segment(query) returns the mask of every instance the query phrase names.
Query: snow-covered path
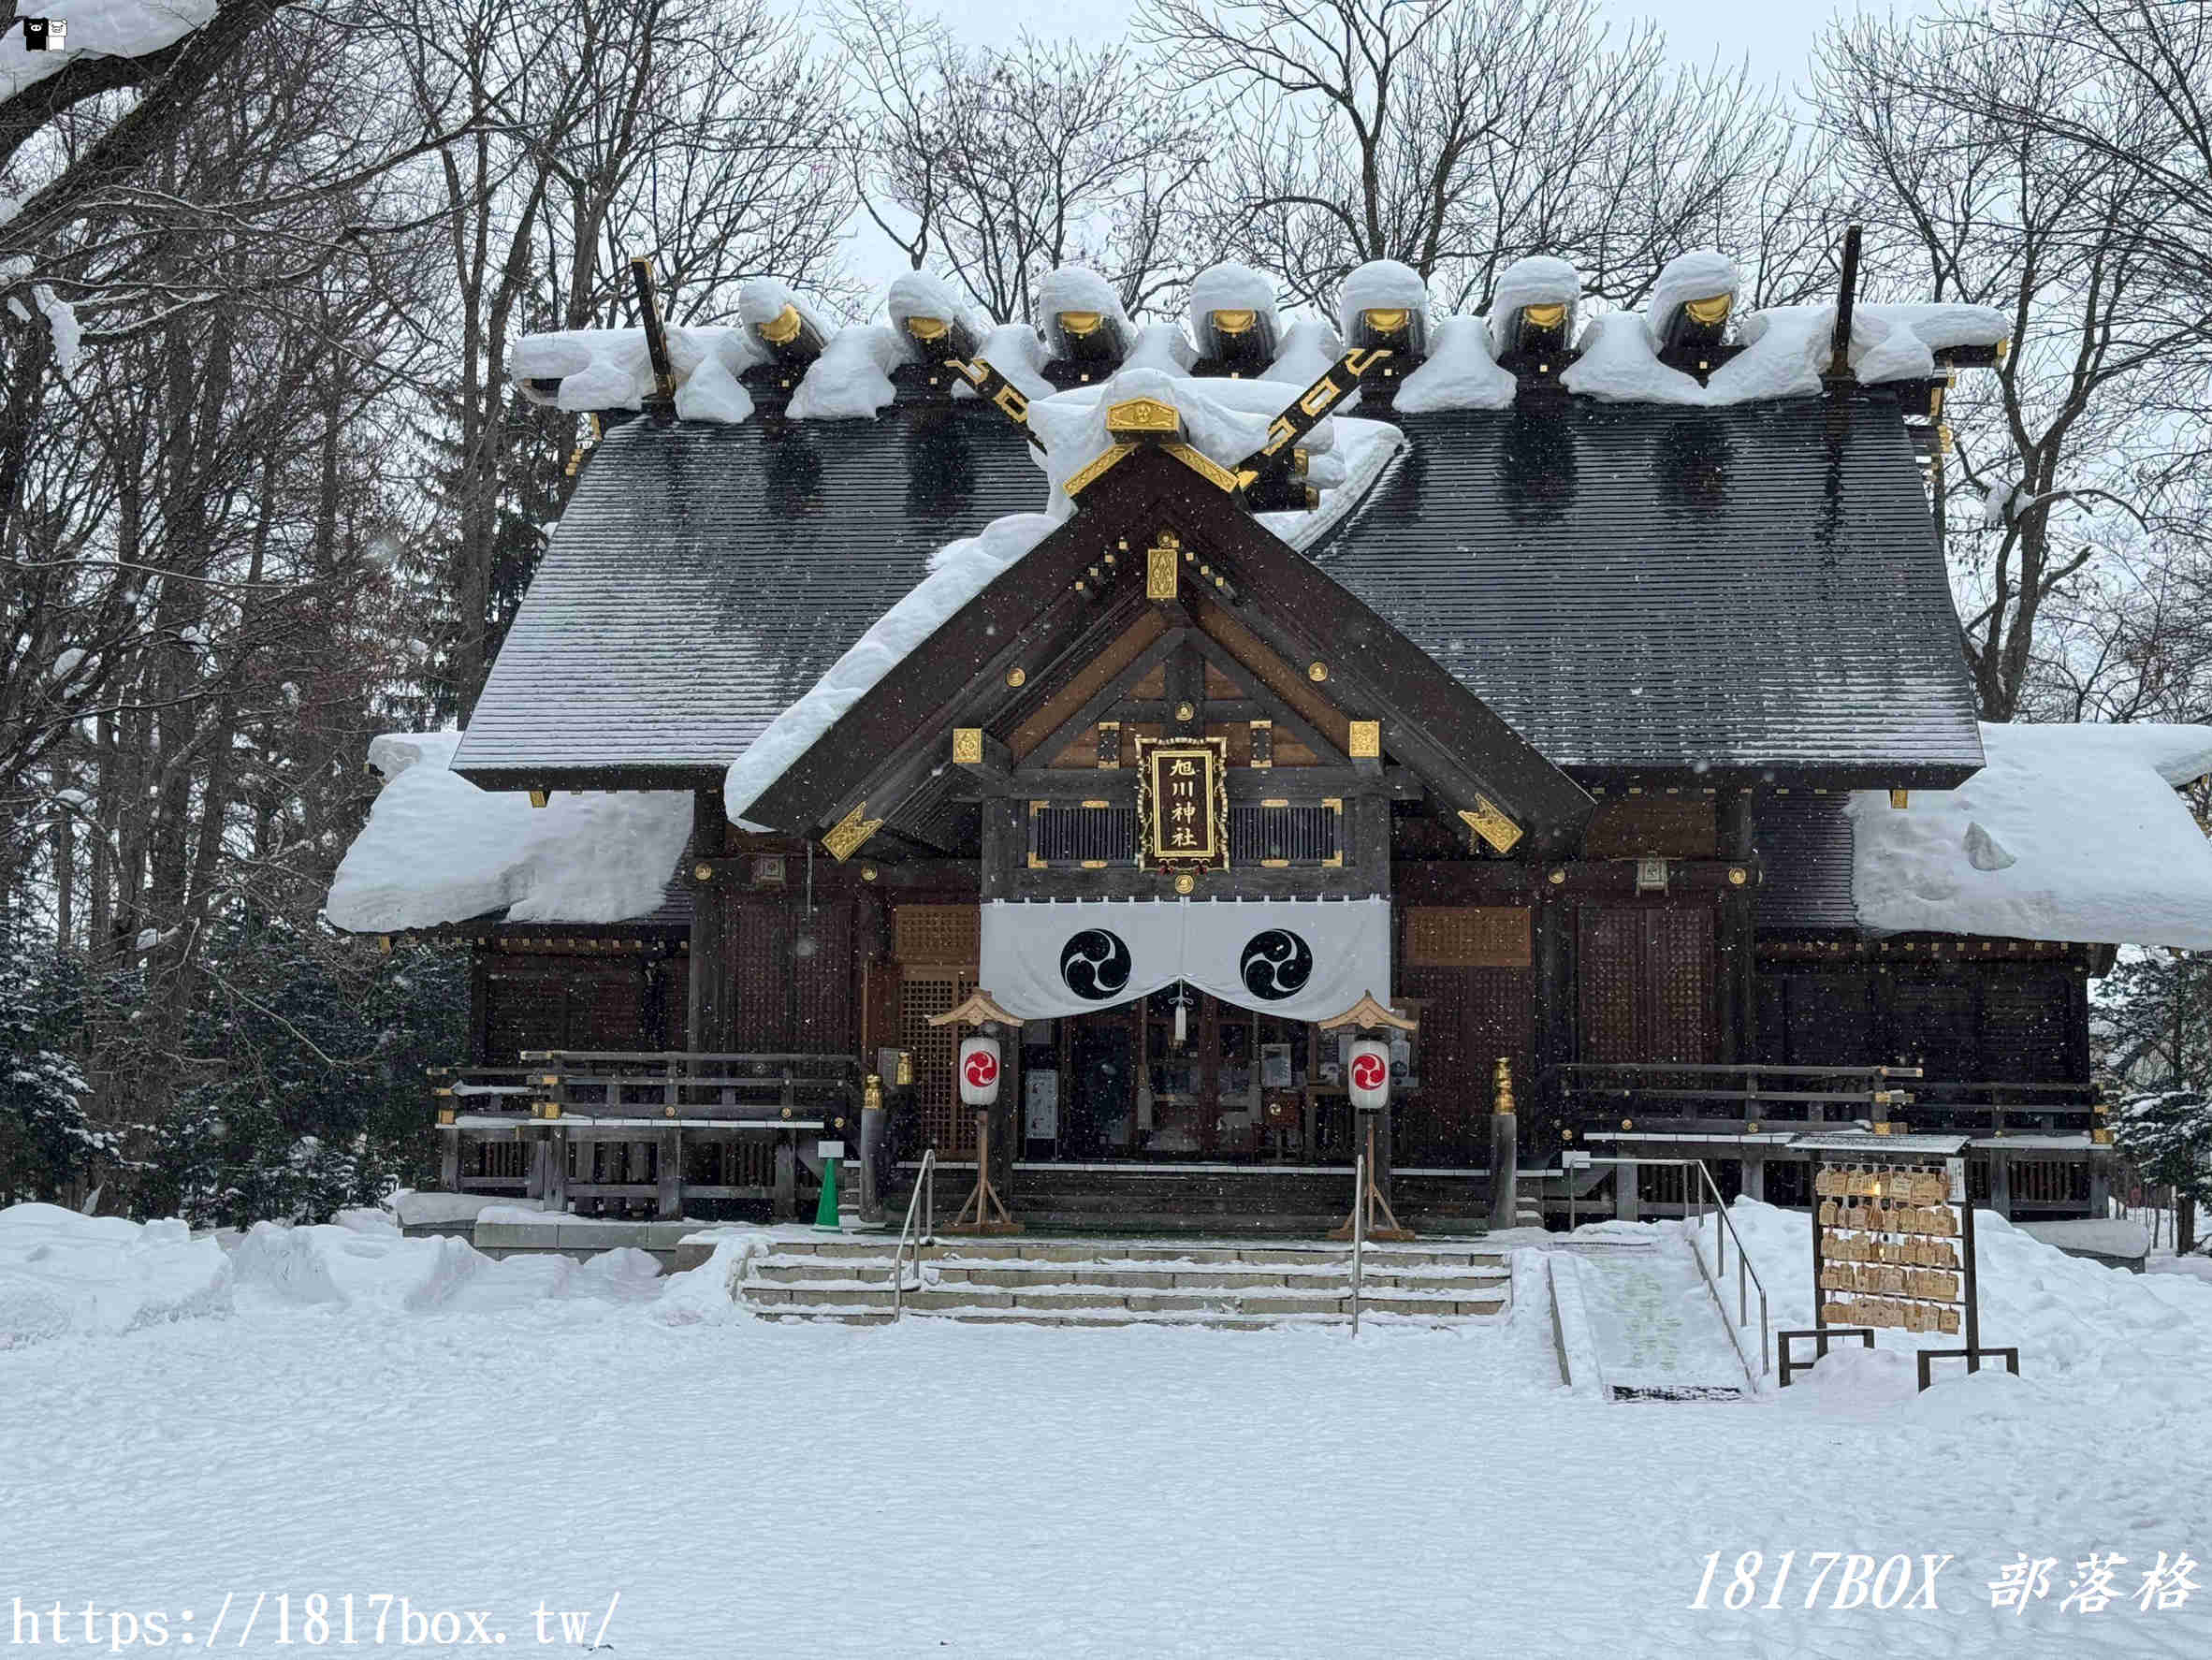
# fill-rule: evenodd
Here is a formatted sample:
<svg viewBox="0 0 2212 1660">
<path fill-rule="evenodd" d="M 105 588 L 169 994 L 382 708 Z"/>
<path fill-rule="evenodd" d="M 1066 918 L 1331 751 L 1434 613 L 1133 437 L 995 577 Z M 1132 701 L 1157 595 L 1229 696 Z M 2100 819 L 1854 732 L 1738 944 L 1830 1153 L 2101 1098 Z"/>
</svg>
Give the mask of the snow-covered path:
<svg viewBox="0 0 2212 1660">
<path fill-rule="evenodd" d="M 526 1263 L 542 1284 L 481 1274 L 459 1295 L 298 1304 L 307 1274 L 281 1300 L 240 1281 L 235 1315 L 0 1350 L 0 1639 L 10 1602 L 196 1610 L 238 1592 L 226 1649 L 254 1592 L 405 1594 L 419 1608 L 477 1609 L 531 1653 L 536 1607 L 598 1610 L 621 1593 L 606 1639 L 619 1657 L 856 1656 L 1516 1656 L 2201 1655 L 2212 1650 L 2212 1592 L 2178 1610 L 2058 1611 L 2072 1564 L 2094 1548 L 2147 1564 L 2160 1549 L 2212 1559 L 2212 1447 L 2200 1388 L 2080 1391 L 2062 1376 L 1959 1381 L 1915 1399 L 1902 1356 L 1865 1357 L 1771 1402 L 1599 1405 L 1558 1388 L 1543 1298 L 1527 1280 L 1509 1325 L 1448 1332 L 1056 1331 L 910 1322 L 895 1330 L 774 1325 L 738 1318 L 670 1324 L 676 1294 Z M 1692 1610 L 1708 1551 L 1953 1553 L 1938 1611 Z M 1986 1583 L 2018 1549 L 2060 1561 L 2048 1600 L 2019 1616 L 1991 1611 Z M 244 1653 L 298 1653 L 278 1649 L 266 1622 Z"/>
<path fill-rule="evenodd" d="M 1605 1380 L 1612 1389 L 1746 1391 L 1748 1379 L 1685 1239 L 1670 1233 L 1638 1245 L 1594 1246 L 1579 1254 L 1582 1286 Z"/>
</svg>

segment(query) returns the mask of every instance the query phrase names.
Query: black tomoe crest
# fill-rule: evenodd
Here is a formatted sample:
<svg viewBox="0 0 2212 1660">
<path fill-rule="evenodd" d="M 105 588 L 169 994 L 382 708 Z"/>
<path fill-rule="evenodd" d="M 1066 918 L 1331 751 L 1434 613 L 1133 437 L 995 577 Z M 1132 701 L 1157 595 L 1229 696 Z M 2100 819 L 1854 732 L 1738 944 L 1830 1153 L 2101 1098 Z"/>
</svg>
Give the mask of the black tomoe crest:
<svg viewBox="0 0 2212 1660">
<path fill-rule="evenodd" d="M 1245 945 L 1240 958 L 1240 973 L 1245 987 L 1253 996 L 1267 1000 L 1280 1000 L 1294 996 L 1308 983 L 1314 966 L 1313 953 L 1302 937 L 1285 929 L 1270 929 L 1255 935 Z"/>
<path fill-rule="evenodd" d="M 1060 959 L 1061 976 L 1072 993 L 1088 1000 L 1103 1001 L 1121 992 L 1128 983 L 1132 969 L 1132 956 L 1127 944 L 1116 935 L 1105 929 L 1087 929 L 1071 936 L 1063 947 Z"/>
</svg>

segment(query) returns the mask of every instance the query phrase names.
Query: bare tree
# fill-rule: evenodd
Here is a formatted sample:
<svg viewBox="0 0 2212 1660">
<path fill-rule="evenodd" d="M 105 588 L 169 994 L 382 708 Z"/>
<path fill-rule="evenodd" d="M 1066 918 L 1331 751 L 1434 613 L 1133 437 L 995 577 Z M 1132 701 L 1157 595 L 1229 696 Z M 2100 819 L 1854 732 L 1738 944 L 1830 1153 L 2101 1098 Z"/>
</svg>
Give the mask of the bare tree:
<svg viewBox="0 0 2212 1660">
<path fill-rule="evenodd" d="M 496 592 L 517 497 L 516 444 L 534 442 L 543 453 L 558 425 L 519 405 L 506 367 L 511 342 L 527 328 L 613 324 L 627 316 L 627 255 L 657 252 L 673 310 L 702 322 L 732 313 L 736 282 L 758 273 L 835 282 L 835 244 L 851 202 L 833 162 L 840 119 L 835 77 L 811 63 L 794 25 L 771 14 L 763 0 L 590 0 L 583 6 L 513 6 L 489 0 L 419 0 L 429 9 L 409 58 L 411 94 L 424 124 L 473 125 L 472 140 L 442 150 L 435 186 L 453 299 L 447 321 L 456 351 L 447 385 L 433 395 L 434 420 L 452 459 L 440 495 L 450 515 L 437 550 L 453 595 L 441 670 L 464 718 L 488 671 L 511 603 Z"/>
<path fill-rule="evenodd" d="M 848 0 L 834 17 L 860 110 L 849 153 L 865 210 L 918 269 L 933 263 L 946 269 L 993 315 L 1006 320 L 1031 316 L 1038 279 L 1063 263 L 1090 263 L 1115 284 L 1126 308 L 1136 312 L 1195 272 L 1192 248 L 1179 236 L 1184 192 L 1202 168 L 1208 137 L 1189 112 L 1149 88 L 1143 66 L 1123 47 L 1088 48 L 1024 35 L 1008 49 L 964 48 L 939 22 L 916 17 L 901 0 Z"/>
<path fill-rule="evenodd" d="M 1999 112 L 2006 106 L 2033 107 L 2064 123 L 2134 122 L 2100 80 L 2097 58 L 2059 24 L 2071 0 L 2046 6 L 2049 27 L 1998 29 L 1986 14 L 1959 12 L 1912 28 L 1861 18 L 1833 29 L 1821 49 L 1817 88 L 1821 108 L 1880 234 L 1873 269 L 1906 297 L 1991 304 L 2013 318 L 2011 354 L 1993 374 L 1972 377 L 1944 405 L 1958 439 L 1956 452 L 1936 473 L 1937 511 L 1962 583 L 1965 648 L 1986 719 L 2007 721 L 2028 709 L 2052 645 L 2037 629 L 2045 608 L 2072 581 L 2083 593 L 2098 557 L 2139 545 L 2155 503 L 2153 483 L 2171 431 L 2147 412 L 2161 381 L 2181 367 L 2191 331 L 2165 304 L 2167 265 L 2139 235 L 2135 173 L 2111 155 L 2049 142 Z"/>
<path fill-rule="evenodd" d="M 1218 139 L 1207 196 L 1222 205 L 1211 240 L 1281 273 L 1298 298 L 1325 304 L 1353 265 L 1386 256 L 1412 265 L 1453 308 L 1485 306 L 1501 268 L 1524 253 L 1546 252 L 1575 260 L 1591 292 L 1626 305 L 1639 299 L 1666 256 L 1705 241 L 1800 259 L 1820 242 L 1806 209 L 1819 159 L 1796 141 L 1776 94 L 1751 86 L 1746 72 L 1670 68 L 1657 28 L 1641 24 L 1616 37 L 1597 21 L 1596 0 L 1542 7 L 1530 0 L 1149 0 L 1139 23 L 1163 78 L 1211 103 Z"/>
</svg>

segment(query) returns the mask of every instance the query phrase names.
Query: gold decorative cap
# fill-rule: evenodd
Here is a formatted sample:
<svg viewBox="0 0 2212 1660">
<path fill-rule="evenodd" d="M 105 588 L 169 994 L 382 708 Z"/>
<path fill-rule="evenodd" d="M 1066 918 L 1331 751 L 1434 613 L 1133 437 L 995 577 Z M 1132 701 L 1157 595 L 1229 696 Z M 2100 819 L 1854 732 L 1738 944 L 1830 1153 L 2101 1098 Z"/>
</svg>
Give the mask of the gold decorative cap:
<svg viewBox="0 0 2212 1660">
<path fill-rule="evenodd" d="M 776 316 L 756 326 L 757 333 L 770 344 L 780 345 L 789 343 L 796 338 L 802 329 L 804 319 L 794 304 L 787 302 Z"/>
<path fill-rule="evenodd" d="M 1733 296 L 1725 293 L 1720 295 L 1684 302 L 1682 310 L 1694 322 L 1710 327 L 1724 322 L 1732 309 Z"/>
</svg>

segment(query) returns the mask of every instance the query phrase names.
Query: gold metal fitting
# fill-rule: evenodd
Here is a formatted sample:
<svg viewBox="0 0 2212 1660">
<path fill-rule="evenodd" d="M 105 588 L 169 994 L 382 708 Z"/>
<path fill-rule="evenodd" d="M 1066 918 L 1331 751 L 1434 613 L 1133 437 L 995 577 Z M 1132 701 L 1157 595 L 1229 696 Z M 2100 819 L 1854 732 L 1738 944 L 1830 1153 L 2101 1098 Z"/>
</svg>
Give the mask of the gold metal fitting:
<svg viewBox="0 0 2212 1660">
<path fill-rule="evenodd" d="M 1686 301 L 1681 309 L 1693 322 L 1709 327 L 1720 324 L 1725 320 L 1732 309 L 1732 297 L 1725 293 L 1710 298 Z"/>
<path fill-rule="evenodd" d="M 711 865 L 702 862 L 695 865 L 693 870 L 694 879 L 701 882 L 706 882 L 712 880 L 713 870 Z"/>
<path fill-rule="evenodd" d="M 906 319 L 906 331 L 910 337 L 919 341 L 933 342 L 944 339 L 950 331 L 950 323 L 945 319 L 928 316 L 913 315 Z"/>
<path fill-rule="evenodd" d="M 1353 721 L 1349 722 L 1347 754 L 1354 759 L 1379 759 L 1381 752 L 1378 721 Z"/>
<path fill-rule="evenodd" d="M 1365 327 L 1374 331 L 1384 333 L 1394 333 L 1405 330 L 1411 320 L 1412 313 L 1409 308 L 1397 307 L 1393 308 L 1369 308 L 1362 311 L 1361 316 Z"/>
<path fill-rule="evenodd" d="M 1175 892 L 1179 895 L 1186 896 L 1193 892 L 1195 887 L 1195 878 L 1186 872 L 1176 876 L 1173 885 Z"/>
<path fill-rule="evenodd" d="M 1748 871 L 1742 866 L 1730 866 L 1727 875 L 1728 883 L 1732 886 L 1744 886 L 1748 881 Z"/>
<path fill-rule="evenodd" d="M 549 803 L 551 792 L 542 789 L 531 789 L 529 793 L 530 805 L 534 808 L 545 808 Z"/>
<path fill-rule="evenodd" d="M 1310 680 L 1316 683 L 1325 682 L 1329 677 L 1329 668 L 1325 662 L 1317 660 L 1308 664 L 1307 676 Z"/>
<path fill-rule="evenodd" d="M 1561 327 L 1565 320 L 1566 307 L 1563 301 L 1524 306 L 1521 314 L 1525 323 L 1532 327 L 1548 329 Z"/>
<path fill-rule="evenodd" d="M 438 1110 L 437 1122 L 442 1126 L 453 1126 L 457 1121 L 457 1114 L 454 1108 L 442 1108 Z"/>
<path fill-rule="evenodd" d="M 1258 322 L 1258 312 L 1253 309 L 1222 309 L 1213 311 L 1209 315 L 1211 326 L 1217 334 L 1232 337 L 1241 336 L 1253 330 Z"/>
<path fill-rule="evenodd" d="M 1107 411 L 1107 424 L 1110 434 L 1116 438 L 1153 436 L 1180 436 L 1182 430 L 1181 415 L 1174 405 L 1157 399 L 1142 397 L 1116 401 Z"/>
<path fill-rule="evenodd" d="M 1066 311 L 1057 313 L 1057 323 L 1063 333 L 1083 339 L 1096 333 L 1103 324 L 1105 314 L 1097 311 Z"/>
<path fill-rule="evenodd" d="M 1888 791 L 1890 807 L 1895 809 L 1906 809 L 1909 804 L 1909 791 L 1905 789 L 1893 788 Z"/>
<path fill-rule="evenodd" d="M 804 325 L 804 319 L 794 304 L 787 303 L 775 317 L 757 326 L 757 331 L 762 339 L 774 345 L 787 344 L 797 338 Z"/>
<path fill-rule="evenodd" d="M 1005 676 L 1005 682 L 1008 687 L 1017 689 L 1026 684 L 1026 670 L 1017 665 L 1009 669 Z"/>
</svg>

